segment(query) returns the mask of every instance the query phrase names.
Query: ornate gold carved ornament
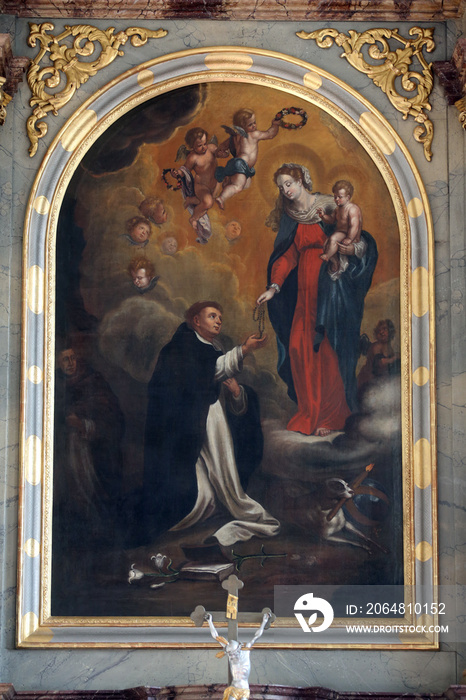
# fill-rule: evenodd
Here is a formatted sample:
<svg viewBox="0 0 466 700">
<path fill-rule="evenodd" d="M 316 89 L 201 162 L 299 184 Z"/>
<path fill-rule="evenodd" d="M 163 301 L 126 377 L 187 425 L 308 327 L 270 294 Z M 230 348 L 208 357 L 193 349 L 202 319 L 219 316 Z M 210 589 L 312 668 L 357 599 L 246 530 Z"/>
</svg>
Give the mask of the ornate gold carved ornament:
<svg viewBox="0 0 466 700">
<path fill-rule="evenodd" d="M 10 34 L 4 33 L 0 33 L 0 126 L 4 125 L 7 115 L 6 108 L 13 98 L 22 79 L 23 74 L 29 64 L 29 58 L 14 56 L 12 51 Z"/>
<path fill-rule="evenodd" d="M 8 95 L 3 89 L 6 82 L 6 78 L 1 76 L 0 77 L 0 125 L 3 125 L 5 121 L 7 113 L 6 111 L 6 107 L 12 99 L 12 96 Z"/>
<path fill-rule="evenodd" d="M 130 39 L 132 46 L 137 47 L 144 46 L 149 38 L 162 38 L 168 34 L 165 29 L 151 30 L 145 28 L 131 27 L 114 35 L 114 27 L 102 31 L 90 25 L 65 25 L 64 31 L 55 37 L 47 33 L 55 28 L 53 24 L 47 22 L 39 25 L 31 23 L 28 44 L 34 48 L 39 41 L 40 50 L 32 62 L 27 74 L 27 80 L 33 96 L 30 100 L 30 106 L 35 108 L 27 121 L 27 131 L 31 144 L 29 151 L 31 157 L 35 155 L 38 145 L 38 140 L 47 134 L 48 127 L 46 123 L 38 120 L 46 117 L 49 111 L 57 116 L 59 110 L 70 101 L 77 89 L 100 70 L 112 63 L 114 59 L 125 54 L 120 48 Z M 96 60 L 80 60 L 80 56 L 87 59 L 96 51 L 96 41 L 102 49 Z M 65 87 L 56 93 L 46 91 L 50 89 L 58 88 L 63 78 L 67 81 Z M 52 64 L 41 67 L 41 62 L 47 54 Z M 71 46 L 62 42 L 70 36 L 74 39 Z"/>
<path fill-rule="evenodd" d="M 466 130 L 466 96 L 455 102 L 455 105 L 459 112 L 458 118 L 462 127 L 462 128 Z"/>
<path fill-rule="evenodd" d="M 397 29 L 376 28 L 360 33 L 350 29 L 347 35 L 332 28 L 322 29 L 308 33 L 304 31 L 297 32 L 298 37 L 304 39 L 314 39 L 320 48 L 329 48 L 335 43 L 344 49 L 341 57 L 347 59 L 349 63 L 359 71 L 366 74 L 388 97 L 393 106 L 403 115 L 403 120 L 412 117 L 419 125 L 414 128 L 414 138 L 423 145 L 426 159 L 430 161 L 432 157 L 431 145 L 433 138 L 433 125 L 425 112 L 432 110 L 428 100 L 433 86 L 432 64 L 427 62 L 423 54 L 423 48 L 430 53 L 436 47 L 433 38 L 433 28 L 424 29 L 413 26 L 408 32 L 414 39 L 407 39 L 401 36 Z M 414 96 L 408 97 L 398 92 L 395 81 L 401 77 L 401 88 L 408 93 L 418 90 Z M 383 64 L 370 64 L 364 58 L 362 51 L 366 44 L 368 56 L 374 60 L 384 60 Z M 410 70 L 414 57 L 418 60 L 422 68 L 422 73 Z M 388 42 L 391 39 L 400 42 L 404 47 L 392 50 Z"/>
</svg>

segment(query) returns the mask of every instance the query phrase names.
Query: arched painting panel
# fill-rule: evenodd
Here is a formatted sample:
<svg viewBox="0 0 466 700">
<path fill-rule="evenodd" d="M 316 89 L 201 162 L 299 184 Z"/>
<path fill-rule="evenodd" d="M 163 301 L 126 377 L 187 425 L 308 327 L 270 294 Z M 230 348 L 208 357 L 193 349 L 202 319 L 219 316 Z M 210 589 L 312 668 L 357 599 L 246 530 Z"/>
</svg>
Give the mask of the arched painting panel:
<svg viewBox="0 0 466 700">
<path fill-rule="evenodd" d="M 427 197 L 409 152 L 383 116 L 361 95 L 329 73 L 298 59 L 255 49 L 226 47 L 176 53 L 139 65 L 97 92 L 73 114 L 50 147 L 31 192 L 25 225 L 23 304 L 22 457 L 18 638 L 19 646 L 194 646 L 211 642 L 208 627 L 196 627 L 189 614 L 200 604 L 222 625 L 227 593 L 221 582 L 234 573 L 245 583 L 239 594 L 239 624 L 260 622 L 264 605 L 278 615 L 262 642 L 279 646 L 436 648 L 437 635 L 404 630 L 436 618 L 436 558 L 433 270 L 433 231 Z M 309 593 L 332 604 L 332 626 L 314 635 L 294 602 Z M 392 633 L 348 635 L 347 622 L 366 621 L 370 601 L 377 618 L 391 619 Z M 216 373 L 199 359 L 209 338 L 221 342 L 227 368 Z M 197 301 L 209 301 L 218 325 L 206 332 L 201 311 L 185 326 L 186 311 Z M 339 253 L 329 261 L 321 258 L 337 231 Z M 223 414 L 212 428 L 214 406 Z M 270 299 L 267 304 L 255 305 L 266 291 Z"/>
</svg>

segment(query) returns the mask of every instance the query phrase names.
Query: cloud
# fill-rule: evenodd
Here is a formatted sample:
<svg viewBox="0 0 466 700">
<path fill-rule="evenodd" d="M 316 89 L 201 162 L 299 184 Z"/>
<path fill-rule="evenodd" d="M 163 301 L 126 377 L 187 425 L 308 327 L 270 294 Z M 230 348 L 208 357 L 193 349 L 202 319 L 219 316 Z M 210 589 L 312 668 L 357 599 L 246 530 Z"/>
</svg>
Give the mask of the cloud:
<svg viewBox="0 0 466 700">
<path fill-rule="evenodd" d="M 360 398 L 360 412 L 352 416 L 347 426 L 346 434 L 348 438 L 354 440 L 363 439 L 372 443 L 379 443 L 387 447 L 400 431 L 400 408 L 401 384 L 399 375 L 394 377 L 383 377 L 368 383 L 363 388 Z"/>
<path fill-rule="evenodd" d="M 165 307 L 158 302 L 139 298 L 132 298 L 126 300 L 115 310 L 108 313 L 101 322 L 99 329 L 99 348 L 104 358 L 109 362 L 123 369 L 135 379 L 141 382 L 148 382 L 153 372 L 158 355 L 163 346 L 168 343 L 176 329 L 183 319 L 173 313 L 166 311 Z"/>
<path fill-rule="evenodd" d="M 161 143 L 170 137 L 177 127 L 188 124 L 196 112 L 203 104 L 205 97 L 205 91 L 202 85 L 186 86 L 174 92 L 169 92 L 135 108 L 122 117 L 101 136 L 82 161 L 83 168 L 94 175 L 114 172 L 131 165 L 137 156 L 139 148 L 143 143 Z"/>
<path fill-rule="evenodd" d="M 361 411 L 348 419 L 344 432 L 334 433 L 325 438 L 304 435 L 286 430 L 283 419 L 269 419 L 264 421 L 265 450 L 262 468 L 266 474 L 281 477 L 286 474 L 288 478 L 305 482 L 315 482 L 331 476 L 337 476 L 350 479 L 370 463 L 379 459 L 384 460 L 390 455 L 392 448 L 400 444 L 400 377 L 386 377 L 366 385 L 361 396 Z"/>
</svg>

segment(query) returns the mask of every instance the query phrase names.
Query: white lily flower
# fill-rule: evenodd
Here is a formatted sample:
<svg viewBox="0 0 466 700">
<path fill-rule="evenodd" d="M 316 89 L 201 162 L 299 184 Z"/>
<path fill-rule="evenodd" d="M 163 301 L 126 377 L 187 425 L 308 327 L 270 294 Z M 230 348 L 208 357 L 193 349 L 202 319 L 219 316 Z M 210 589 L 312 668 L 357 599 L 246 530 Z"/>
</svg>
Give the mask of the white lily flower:
<svg viewBox="0 0 466 700">
<path fill-rule="evenodd" d="M 151 559 L 154 563 L 155 567 L 160 571 L 162 571 L 166 561 L 167 561 L 168 557 L 167 556 L 160 553 L 156 553 L 158 554 L 152 556 Z"/>
<path fill-rule="evenodd" d="M 142 579 L 143 578 L 145 574 L 140 570 L 135 568 L 134 562 L 131 566 L 129 573 L 128 579 L 128 583 L 130 583 L 134 580 Z"/>
</svg>

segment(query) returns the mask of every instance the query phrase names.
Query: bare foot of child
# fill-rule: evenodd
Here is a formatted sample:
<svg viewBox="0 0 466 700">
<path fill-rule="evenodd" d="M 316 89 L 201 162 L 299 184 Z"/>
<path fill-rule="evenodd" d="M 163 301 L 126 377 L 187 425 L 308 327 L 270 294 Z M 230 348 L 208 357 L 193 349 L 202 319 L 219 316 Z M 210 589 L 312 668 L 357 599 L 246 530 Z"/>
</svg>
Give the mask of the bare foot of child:
<svg viewBox="0 0 466 700">
<path fill-rule="evenodd" d="M 221 210 L 224 210 L 224 203 L 221 197 L 217 197 L 216 200 L 215 200 Z"/>
</svg>

